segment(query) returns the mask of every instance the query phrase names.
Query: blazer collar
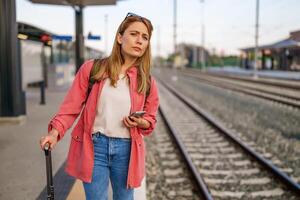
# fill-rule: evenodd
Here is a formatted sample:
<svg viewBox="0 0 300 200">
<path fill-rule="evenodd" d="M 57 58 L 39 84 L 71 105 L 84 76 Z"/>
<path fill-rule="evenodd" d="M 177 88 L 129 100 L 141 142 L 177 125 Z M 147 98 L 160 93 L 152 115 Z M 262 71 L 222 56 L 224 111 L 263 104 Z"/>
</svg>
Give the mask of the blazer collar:
<svg viewBox="0 0 300 200">
<path fill-rule="evenodd" d="M 129 69 L 128 68 L 126 72 L 128 76 L 132 76 L 136 74 L 137 72 L 137 65 L 135 65 L 131 66 Z"/>
<path fill-rule="evenodd" d="M 128 68 L 126 72 L 128 76 L 131 76 L 129 77 L 136 75 L 137 71 L 137 67 L 139 67 L 137 65 L 133 65 L 129 68 Z M 108 78 L 108 75 L 106 71 L 103 76 L 103 80 L 104 79 Z"/>
</svg>

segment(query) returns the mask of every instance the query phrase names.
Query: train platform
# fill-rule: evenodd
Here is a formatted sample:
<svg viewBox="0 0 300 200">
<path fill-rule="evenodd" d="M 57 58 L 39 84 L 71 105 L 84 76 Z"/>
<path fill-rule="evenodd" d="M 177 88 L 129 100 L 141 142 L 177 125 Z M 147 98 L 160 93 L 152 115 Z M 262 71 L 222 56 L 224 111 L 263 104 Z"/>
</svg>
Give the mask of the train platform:
<svg viewBox="0 0 300 200">
<path fill-rule="evenodd" d="M 259 77 L 279 79 L 296 80 L 300 80 L 300 72 L 287 71 L 271 70 L 258 70 L 257 72 L 257 76 Z M 213 73 L 220 73 L 241 75 L 248 76 L 253 76 L 254 72 L 254 70 L 252 69 L 243 69 L 239 67 L 210 67 L 212 68 L 207 68 L 207 71 Z"/>
<path fill-rule="evenodd" d="M 0 170 L 1 174 L 0 185 L 0 199 L 12 199 L 16 200 L 27 199 L 46 199 L 46 165 L 44 153 L 39 146 L 39 140 L 41 136 L 47 133 L 47 126 L 48 122 L 58 109 L 59 105 L 62 101 L 67 89 L 67 86 L 64 90 L 60 89 L 46 89 L 46 105 L 40 105 L 40 93 L 38 88 L 31 88 L 26 91 L 26 107 L 27 113 L 26 117 L 20 118 L 14 122 L 8 122 L 4 120 L 0 120 L 0 153 L 1 161 Z M 61 199 L 78 200 L 85 199 L 82 182 L 69 176 L 64 172 L 64 168 L 70 141 L 70 129 L 63 139 L 60 141 L 52 152 L 52 162 L 54 182 L 55 192 L 55 199 Z M 146 199 L 146 187 L 145 178 L 142 186 L 135 190 L 135 199 L 143 200 Z M 109 199 L 112 199 L 111 187 L 109 190 Z"/>
</svg>

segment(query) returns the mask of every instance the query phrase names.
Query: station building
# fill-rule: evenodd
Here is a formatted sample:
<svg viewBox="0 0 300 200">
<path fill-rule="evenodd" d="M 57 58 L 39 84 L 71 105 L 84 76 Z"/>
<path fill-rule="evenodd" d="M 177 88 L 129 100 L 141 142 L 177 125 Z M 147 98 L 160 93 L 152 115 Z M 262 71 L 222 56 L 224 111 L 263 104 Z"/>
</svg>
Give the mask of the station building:
<svg viewBox="0 0 300 200">
<path fill-rule="evenodd" d="M 258 48 L 259 53 L 258 54 L 258 69 L 273 70 L 283 70 L 296 71 L 300 71 L 300 30 L 291 32 L 288 38 L 278 41 L 274 43 L 260 46 Z M 241 54 L 241 67 L 247 69 L 252 69 L 254 65 L 254 55 L 255 47 L 249 47 L 241 49 L 242 53 Z"/>
</svg>

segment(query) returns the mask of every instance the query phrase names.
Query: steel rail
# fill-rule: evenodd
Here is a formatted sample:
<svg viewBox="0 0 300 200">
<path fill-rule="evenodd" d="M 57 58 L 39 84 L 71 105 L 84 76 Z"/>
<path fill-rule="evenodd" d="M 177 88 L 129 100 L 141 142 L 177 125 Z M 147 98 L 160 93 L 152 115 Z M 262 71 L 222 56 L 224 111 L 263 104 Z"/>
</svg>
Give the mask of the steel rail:
<svg viewBox="0 0 300 200">
<path fill-rule="evenodd" d="M 287 79 L 278 79 L 278 82 L 274 82 L 270 81 L 275 79 L 269 78 L 264 77 L 264 79 L 253 79 L 246 77 L 241 77 L 234 75 L 229 75 L 212 73 L 208 72 L 207 74 L 211 76 L 224 77 L 222 78 L 231 79 L 240 80 L 246 82 L 250 82 L 264 84 L 272 86 L 283 87 L 289 89 L 294 89 L 299 90 L 300 88 L 299 81 Z M 298 82 L 298 85 L 293 85 L 288 83 L 280 82 L 281 81 L 288 81 L 293 82 L 297 84 Z M 200 71 L 199 73 L 201 73 Z"/>
<path fill-rule="evenodd" d="M 201 193 L 206 200 L 213 200 L 213 199 L 204 181 L 193 162 L 186 149 L 183 143 L 179 137 L 178 135 L 179 135 L 176 129 L 172 127 L 172 124 L 163 110 L 163 109 L 160 105 L 159 110 L 159 111 L 172 136 L 174 140 L 185 160 L 194 177 L 198 187 L 199 188 Z"/>
<path fill-rule="evenodd" d="M 261 79 L 261 77 L 258 79 L 254 79 L 250 77 L 243 77 L 236 75 L 230 74 L 224 75 L 226 74 L 219 74 L 211 72 L 206 72 L 205 74 L 209 76 L 222 77 L 228 79 L 232 79 L 241 80 L 241 81 L 257 83 L 264 84 L 268 85 L 281 87 L 289 89 L 294 89 L 299 90 L 300 88 L 300 81 L 298 81 L 290 79 L 278 79 L 274 78 L 262 77 L 265 79 Z M 200 72 L 202 71 L 191 69 L 187 70 L 183 70 L 183 71 L 196 73 L 203 74 L 205 73 Z M 293 82 L 297 85 L 293 85 L 286 82 Z M 277 82 L 272 82 L 274 81 L 279 81 Z"/>
<path fill-rule="evenodd" d="M 252 86 L 243 85 L 239 85 L 239 83 L 231 83 L 225 82 L 229 79 L 225 78 L 224 83 L 228 85 L 237 86 L 235 87 L 245 88 L 250 90 L 257 91 L 264 93 L 270 94 L 272 95 L 281 97 L 297 101 L 300 101 L 300 97 L 295 96 L 287 94 L 278 93 L 269 91 L 266 89 L 256 88 L 250 87 Z M 200 74 L 192 74 L 189 72 L 183 72 L 184 74 L 188 76 L 192 76 L 197 78 L 206 80 L 209 81 L 216 82 L 219 80 L 213 80 L 216 79 L 223 79 L 219 77 L 215 77 L 208 75 L 210 76 L 204 77 L 200 77 L 205 75 Z M 243 81 L 243 83 L 253 83 L 251 82 Z M 259 83 L 254 83 L 257 84 L 261 84 Z M 269 86 L 273 86 L 271 85 L 266 85 Z M 264 86 L 263 84 L 262 86 Z M 230 78 L 229 80 L 230 81 Z"/>
<path fill-rule="evenodd" d="M 160 83 L 164 86 L 173 94 L 183 102 L 194 111 L 201 116 L 228 138 L 232 141 L 238 146 L 242 149 L 248 154 L 250 155 L 263 166 L 273 174 L 281 181 L 286 185 L 290 187 L 290 189 L 300 196 L 300 185 L 290 178 L 287 174 L 283 172 L 277 167 L 268 160 L 264 158 L 247 145 L 244 143 L 239 139 L 235 137 L 233 133 L 218 121 L 212 116 L 201 108 L 195 103 L 190 99 L 184 96 L 173 88 L 173 87 L 163 81 L 157 77 Z"/>
<path fill-rule="evenodd" d="M 201 81 L 214 86 L 223 88 L 234 91 L 246 94 L 273 101 L 290 106 L 300 109 L 300 101 L 298 104 L 295 102 L 290 102 L 294 100 L 295 101 L 299 99 L 297 98 L 291 99 L 287 99 L 292 97 L 285 97 L 284 95 L 274 94 L 272 92 L 262 91 L 258 91 L 260 92 L 264 92 L 271 95 L 278 96 L 278 98 L 288 98 L 286 99 L 278 99 L 268 96 L 266 96 L 262 94 L 254 93 L 256 92 L 255 89 L 253 89 L 247 88 L 243 89 L 244 86 L 235 86 L 235 85 L 230 83 L 221 84 L 215 82 L 211 80 L 204 79 L 200 77 L 197 75 L 188 74 L 184 73 L 188 76 L 192 76 L 201 80 Z M 252 90 L 255 92 L 247 91 L 245 90 Z M 226 86 L 225 84 L 226 84 L 228 85 Z M 229 86 L 230 85 L 232 86 Z"/>
</svg>

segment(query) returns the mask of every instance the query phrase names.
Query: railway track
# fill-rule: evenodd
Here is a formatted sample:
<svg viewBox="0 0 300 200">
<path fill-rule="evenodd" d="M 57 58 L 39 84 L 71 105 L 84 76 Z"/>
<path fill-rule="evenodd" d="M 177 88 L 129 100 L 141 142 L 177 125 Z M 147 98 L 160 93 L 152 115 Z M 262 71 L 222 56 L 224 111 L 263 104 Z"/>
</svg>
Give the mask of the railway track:
<svg viewBox="0 0 300 200">
<path fill-rule="evenodd" d="M 164 84 L 164 87 L 159 87 L 162 94 L 160 112 L 178 144 L 179 147 L 195 177 L 205 199 L 300 199 L 300 186 L 285 173 L 263 157 L 255 152 L 255 144 L 246 144 L 237 138 L 228 130 L 211 116 L 200 108 L 194 103 L 177 92 L 170 86 Z"/>
<path fill-rule="evenodd" d="M 196 78 L 203 83 L 208 84 L 230 90 L 261 98 L 265 99 L 295 108 L 300 109 L 300 95 L 299 88 L 300 90 L 300 85 L 295 83 L 294 85 L 290 85 L 286 82 L 282 83 L 278 83 L 262 80 L 254 80 L 247 78 L 242 77 L 238 78 L 239 77 L 225 76 L 219 75 L 215 76 L 208 74 L 204 74 L 199 72 L 195 72 L 195 70 L 189 71 L 179 71 L 179 73 L 187 76 Z"/>
<path fill-rule="evenodd" d="M 145 138 L 147 147 L 146 166 L 146 170 L 147 176 L 146 180 L 147 190 L 147 199 L 154 200 L 158 199 L 159 200 L 200 200 L 201 198 L 195 183 L 188 167 L 185 163 L 184 159 L 175 143 L 174 143 L 172 138 L 165 123 L 164 123 L 160 114 L 158 114 L 157 119 L 157 123 L 156 128 L 154 132 L 151 136 Z"/>
<path fill-rule="evenodd" d="M 264 85 L 277 86 L 281 88 L 292 89 L 299 90 L 300 88 L 300 82 L 296 80 L 283 79 L 267 77 L 261 77 L 254 79 L 253 77 L 249 76 L 243 76 L 226 73 L 225 74 L 208 72 L 204 74 L 210 75 L 214 77 L 221 77 L 225 79 L 233 80 L 237 80 L 246 82 L 259 83 Z M 202 72 L 196 69 L 187 69 L 184 71 L 186 71 L 194 73 L 200 73 Z"/>
</svg>

